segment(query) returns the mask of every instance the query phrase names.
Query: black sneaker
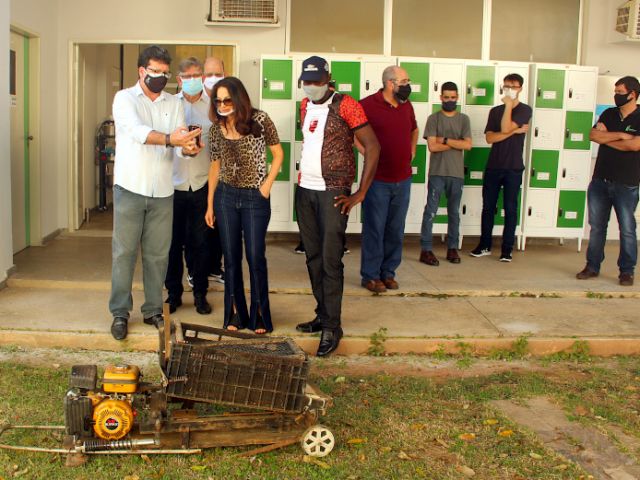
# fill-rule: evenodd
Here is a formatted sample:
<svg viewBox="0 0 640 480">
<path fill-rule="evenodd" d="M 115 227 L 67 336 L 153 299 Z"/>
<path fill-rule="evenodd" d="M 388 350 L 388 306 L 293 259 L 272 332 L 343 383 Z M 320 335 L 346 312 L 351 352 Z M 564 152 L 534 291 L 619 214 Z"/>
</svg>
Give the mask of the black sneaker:
<svg viewBox="0 0 640 480">
<path fill-rule="evenodd" d="M 470 256 L 474 257 L 478 257 L 487 256 L 491 255 L 491 249 L 489 248 L 484 248 L 479 245 L 475 248 L 475 249 L 470 252 Z"/>
<path fill-rule="evenodd" d="M 189 274 L 187 274 L 187 282 L 189 286 L 193 289 L 194 285 L 193 280 L 193 276 L 192 276 Z"/>
<path fill-rule="evenodd" d="M 343 254 L 350 254 L 351 252 L 349 248 L 345 246 L 344 248 L 343 246 Z"/>
<path fill-rule="evenodd" d="M 209 273 L 208 277 L 210 281 L 211 280 L 212 280 L 221 284 L 225 283 L 224 271 L 220 269 L 220 271 L 216 273 Z"/>
<path fill-rule="evenodd" d="M 307 253 L 305 251 L 304 245 L 301 243 L 300 243 L 294 248 L 294 252 L 297 254 L 303 254 Z"/>
<path fill-rule="evenodd" d="M 500 257 L 499 260 L 501 262 L 511 262 L 512 260 L 512 253 L 510 252 L 502 252 Z"/>
</svg>

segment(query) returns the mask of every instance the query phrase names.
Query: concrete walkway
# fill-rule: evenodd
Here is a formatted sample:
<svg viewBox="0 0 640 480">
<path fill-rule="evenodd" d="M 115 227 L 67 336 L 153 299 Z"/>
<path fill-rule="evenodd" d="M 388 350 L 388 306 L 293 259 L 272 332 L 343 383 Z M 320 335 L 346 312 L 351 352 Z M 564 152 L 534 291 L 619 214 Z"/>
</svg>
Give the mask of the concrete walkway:
<svg viewBox="0 0 640 480">
<path fill-rule="evenodd" d="M 403 261 L 397 275 L 401 290 L 375 295 L 360 287 L 359 266 L 360 259 L 359 236 L 349 236 L 351 254 L 345 256 L 345 296 L 343 304 L 343 321 L 346 337 L 341 346 L 340 353 L 362 353 L 369 347 L 371 334 L 386 328 L 385 348 L 389 352 L 429 352 L 441 348 L 454 351 L 461 342 L 470 343 L 479 352 L 509 347 L 516 337 L 527 334 L 533 354 L 546 354 L 571 346 L 576 339 L 588 340 L 594 354 L 640 353 L 640 286 L 622 287 L 617 284 L 617 242 L 610 242 L 600 278 L 578 282 L 573 275 L 584 266 L 584 252 L 577 253 L 577 242 L 529 241 L 526 252 L 516 252 L 512 264 L 499 263 L 497 255 L 477 259 L 467 256 L 476 239 L 465 239 L 461 265 L 452 265 L 444 260 L 445 246 L 438 245 L 435 253 L 441 257 L 440 267 L 429 267 L 418 262 L 419 246 L 417 237 L 407 237 Z M 143 300 L 139 265 L 134 280 L 134 301 L 129 338 L 123 342 L 114 341 L 108 332 L 111 321 L 107 306 L 110 284 L 111 238 L 108 228 L 92 228 L 75 233 L 61 235 L 45 247 L 30 248 L 15 256 L 16 270 L 0 293 L 0 344 L 111 349 L 155 349 L 157 342 L 155 330 L 143 324 L 139 310 Z M 294 336 L 305 349 L 313 353 L 318 339 L 296 334 L 295 324 L 312 319 L 315 305 L 309 286 L 304 256 L 292 253 L 298 236 L 278 234 L 269 236 L 268 247 L 270 297 L 276 334 Z M 194 311 L 190 292 L 183 296 L 184 305 L 173 315 L 183 321 L 222 326 L 222 285 L 211 283 L 210 301 L 214 307 L 213 315 L 201 316 Z"/>
</svg>

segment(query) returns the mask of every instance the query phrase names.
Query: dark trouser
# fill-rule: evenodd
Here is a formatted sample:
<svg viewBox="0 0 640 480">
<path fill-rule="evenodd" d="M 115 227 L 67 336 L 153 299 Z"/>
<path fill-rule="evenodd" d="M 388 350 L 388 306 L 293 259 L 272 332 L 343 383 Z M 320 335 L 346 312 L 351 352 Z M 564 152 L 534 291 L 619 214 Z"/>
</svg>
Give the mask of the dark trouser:
<svg viewBox="0 0 640 480">
<path fill-rule="evenodd" d="M 206 185 L 196 191 L 174 191 L 174 208 L 172 236 L 167 273 L 165 283 L 170 298 L 176 299 L 180 298 L 183 292 L 183 253 L 187 250 L 191 251 L 192 263 L 190 272 L 193 277 L 193 295 L 206 295 L 208 288 L 208 252 L 206 242 L 208 231 L 204 218 L 207 206 L 207 195 L 208 187 Z"/>
<path fill-rule="evenodd" d="M 224 257 L 225 275 L 225 307 L 224 326 L 227 326 L 235 308 L 242 324 L 252 330 L 256 329 L 257 320 L 260 316 L 267 332 L 273 331 L 268 293 L 268 276 L 266 256 L 266 233 L 271 214 L 270 200 L 263 197 L 258 189 L 242 189 L 220 182 L 214 194 L 214 210 L 217 220 Z M 248 312 L 245 295 L 242 268 L 242 249 L 243 237 L 250 277 L 251 295 L 250 313 Z"/>
<path fill-rule="evenodd" d="M 604 259 L 604 250 L 608 223 L 612 207 L 614 208 L 618 220 L 620 231 L 620 251 L 618 259 L 618 266 L 621 273 L 633 274 L 637 259 L 636 220 L 634 214 L 638 203 L 639 193 L 639 186 L 628 186 L 620 183 L 598 179 L 593 179 L 588 188 L 588 199 L 589 223 L 591 228 L 587 256 L 587 264 L 594 272 L 599 272 L 601 263 Z"/>
<path fill-rule="evenodd" d="M 349 189 L 345 189 L 325 191 L 316 191 L 298 187 L 296 191 L 296 212 L 300 235 L 305 247 L 307 266 L 313 293 L 317 304 L 316 313 L 324 329 L 337 329 L 341 323 L 341 309 L 344 278 L 342 258 L 347 222 L 347 216 L 340 213 L 340 209 L 334 206 L 334 197 L 342 194 L 349 195 Z"/>
<path fill-rule="evenodd" d="M 517 223 L 517 210 L 518 200 L 522 178 L 522 171 L 503 169 L 485 169 L 482 192 L 483 200 L 480 248 L 492 248 L 492 235 L 494 224 L 494 218 L 500 189 L 503 188 L 503 206 L 505 213 L 505 220 L 502 243 L 502 251 L 511 253 L 515 243 L 515 231 Z"/>
<path fill-rule="evenodd" d="M 362 209 L 363 215 L 361 261 L 361 276 L 363 281 L 392 278 L 396 277 L 396 270 L 401 263 L 406 216 L 409 205 L 412 178 L 410 177 L 400 182 L 386 182 L 374 180 L 371 185 L 364 200 Z"/>
<path fill-rule="evenodd" d="M 222 248 L 217 220 L 214 224 L 214 228 L 207 228 L 205 247 L 208 253 L 208 261 L 207 274 L 220 274 L 222 270 Z M 185 260 L 189 274 L 193 276 L 193 255 L 188 245 L 185 245 Z"/>
<path fill-rule="evenodd" d="M 141 308 L 144 319 L 162 313 L 162 282 L 166 275 L 171 236 L 173 205 L 173 197 L 148 197 L 137 194 L 115 185 L 113 189 L 114 197 L 114 220 L 112 244 L 112 286 L 109 307 L 113 316 L 128 318 L 133 306 L 131 290 L 135 266 L 139 248 L 142 255 L 143 279 L 145 302 Z"/>
</svg>

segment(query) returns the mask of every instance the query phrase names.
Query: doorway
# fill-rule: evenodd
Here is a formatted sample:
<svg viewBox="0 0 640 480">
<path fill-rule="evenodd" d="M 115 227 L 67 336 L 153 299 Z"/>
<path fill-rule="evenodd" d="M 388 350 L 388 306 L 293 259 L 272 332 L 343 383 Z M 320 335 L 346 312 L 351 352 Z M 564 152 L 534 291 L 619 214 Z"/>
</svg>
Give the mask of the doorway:
<svg viewBox="0 0 640 480">
<path fill-rule="evenodd" d="M 96 148 L 103 123 L 112 119 L 112 102 L 117 91 L 134 85 L 138 78 L 137 60 L 140 52 L 151 43 L 133 44 L 111 43 L 99 44 L 83 43 L 73 45 L 73 116 L 72 159 L 70 185 L 73 185 L 69 224 L 71 230 L 78 230 L 87 222 L 85 229 L 111 230 L 111 222 L 103 217 L 111 215 L 112 198 L 113 156 Z M 171 70 L 174 74 L 164 90 L 172 94 L 179 92 L 175 76 L 179 64 L 182 59 L 193 56 L 202 60 L 210 55 L 223 59 L 226 75 L 233 75 L 237 69 L 235 45 L 197 44 L 177 44 L 159 44 L 168 50 L 172 58 Z"/>
</svg>

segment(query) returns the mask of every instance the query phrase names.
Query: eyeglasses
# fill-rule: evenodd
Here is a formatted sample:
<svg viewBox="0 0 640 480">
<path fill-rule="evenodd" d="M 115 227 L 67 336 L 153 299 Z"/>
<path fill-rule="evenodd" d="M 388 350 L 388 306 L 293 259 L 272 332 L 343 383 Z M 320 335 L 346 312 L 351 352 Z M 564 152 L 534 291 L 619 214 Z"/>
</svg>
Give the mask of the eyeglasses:
<svg viewBox="0 0 640 480">
<path fill-rule="evenodd" d="M 150 77 L 155 78 L 163 76 L 167 79 L 171 79 L 171 73 L 169 72 L 164 72 L 161 70 L 155 69 L 147 66 L 145 70 Z"/>
<path fill-rule="evenodd" d="M 223 73 L 214 73 L 208 72 L 210 73 L 205 72 L 204 75 L 206 77 L 217 77 L 221 78 L 223 77 Z"/>
<path fill-rule="evenodd" d="M 516 85 L 503 85 L 502 89 L 520 89 L 521 87 L 522 86 Z"/>
<path fill-rule="evenodd" d="M 181 79 L 186 80 L 197 78 L 201 78 L 202 76 L 202 74 L 201 73 L 195 74 L 181 74 L 183 73 L 177 75 L 181 78 Z"/>
<path fill-rule="evenodd" d="M 213 101 L 216 106 L 223 105 L 227 107 L 233 106 L 233 102 L 231 98 L 229 97 L 227 97 L 223 99 L 215 98 Z"/>
<path fill-rule="evenodd" d="M 393 82 L 399 85 L 410 85 L 411 83 L 411 81 L 408 77 L 407 79 L 403 79 L 399 80 L 395 79 L 391 79 Z"/>
</svg>

